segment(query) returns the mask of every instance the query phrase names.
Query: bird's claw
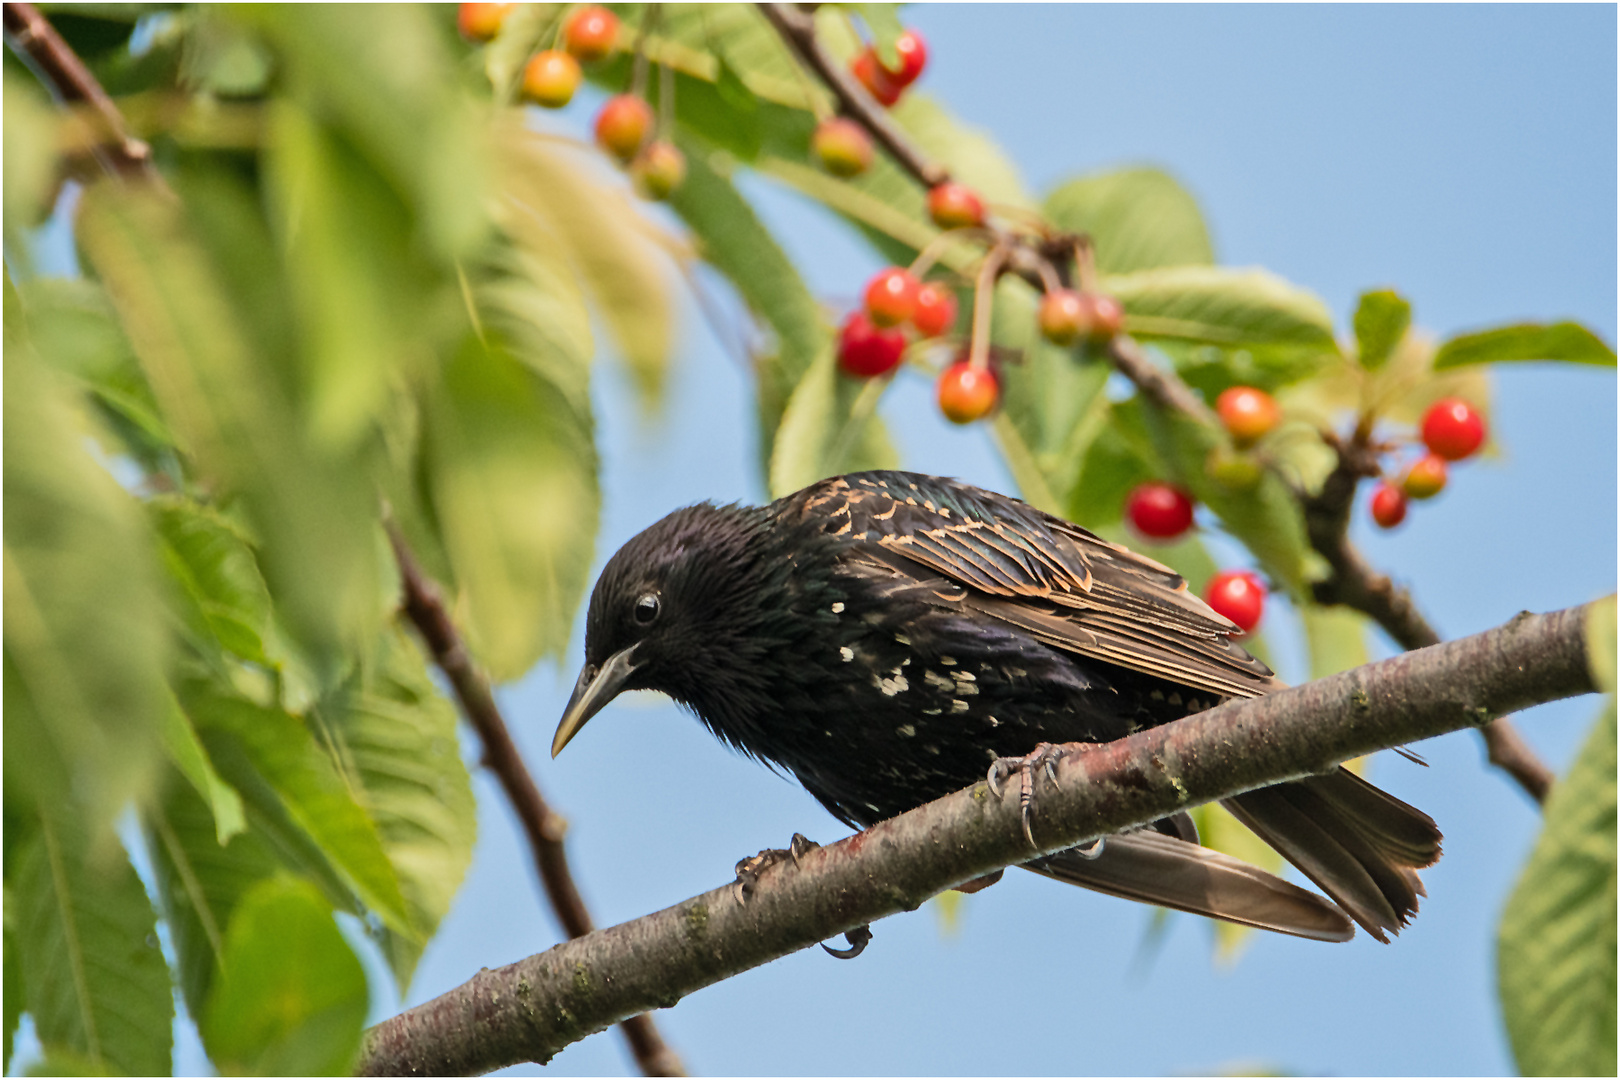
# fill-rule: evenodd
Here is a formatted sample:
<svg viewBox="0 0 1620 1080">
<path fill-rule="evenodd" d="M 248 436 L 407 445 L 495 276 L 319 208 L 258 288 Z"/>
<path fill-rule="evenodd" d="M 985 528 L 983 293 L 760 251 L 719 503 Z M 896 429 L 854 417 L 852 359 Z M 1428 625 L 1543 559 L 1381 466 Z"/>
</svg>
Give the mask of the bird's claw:
<svg viewBox="0 0 1620 1080">
<path fill-rule="evenodd" d="M 1001 799 L 1001 784 L 1004 777 L 1014 772 L 1020 773 L 1019 799 L 1023 832 L 1031 848 L 1038 848 L 1032 835 L 1032 808 L 1035 791 L 1035 775 L 1037 769 L 1044 771 L 1053 784 L 1057 781 L 1056 766 L 1067 752 L 1064 747 L 1042 742 L 1029 754 L 1021 758 L 999 758 L 990 766 L 987 776 L 987 786 L 996 798 Z"/>
<path fill-rule="evenodd" d="M 735 869 L 734 895 L 740 905 L 745 903 L 756 887 L 760 877 L 767 869 L 785 860 L 791 861 L 797 869 L 801 858 L 821 845 L 795 832 L 787 849 L 764 849 L 754 856 L 737 861 Z"/>
<path fill-rule="evenodd" d="M 830 955 L 836 958 L 846 960 L 853 959 L 860 955 L 874 936 L 869 926 L 864 924 L 846 932 L 843 936 L 850 946 L 844 949 L 835 949 L 822 942 L 821 947 Z"/>
</svg>

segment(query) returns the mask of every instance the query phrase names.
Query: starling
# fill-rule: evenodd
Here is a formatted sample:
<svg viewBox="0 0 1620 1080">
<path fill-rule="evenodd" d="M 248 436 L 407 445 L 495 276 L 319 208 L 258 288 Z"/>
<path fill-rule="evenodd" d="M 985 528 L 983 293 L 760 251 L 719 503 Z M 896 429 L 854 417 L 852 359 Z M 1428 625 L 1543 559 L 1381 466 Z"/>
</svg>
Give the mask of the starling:
<svg viewBox="0 0 1620 1080">
<path fill-rule="evenodd" d="M 891 470 L 829 478 L 764 507 L 702 504 L 677 510 L 629 541 L 607 564 L 592 594 L 586 623 L 586 661 L 553 742 L 554 757 L 594 714 L 624 689 L 660 690 L 688 708 L 724 743 L 787 771 L 842 822 L 861 829 L 972 784 L 998 759 L 1024 758 L 1043 744 L 1107 742 L 1235 698 L 1258 696 L 1285 685 L 1231 639 L 1239 630 L 1187 591 L 1184 580 L 1164 566 L 1017 500 L 947 479 Z M 1349 940 L 1357 923 L 1380 942 L 1406 924 L 1424 891 L 1416 871 L 1438 859 L 1440 834 L 1430 817 L 1342 769 L 1228 798 L 1223 804 L 1337 903 L 1200 845 L 1186 814 L 1026 864 L 1028 869 L 1106 893 L 1317 940 Z"/>
</svg>

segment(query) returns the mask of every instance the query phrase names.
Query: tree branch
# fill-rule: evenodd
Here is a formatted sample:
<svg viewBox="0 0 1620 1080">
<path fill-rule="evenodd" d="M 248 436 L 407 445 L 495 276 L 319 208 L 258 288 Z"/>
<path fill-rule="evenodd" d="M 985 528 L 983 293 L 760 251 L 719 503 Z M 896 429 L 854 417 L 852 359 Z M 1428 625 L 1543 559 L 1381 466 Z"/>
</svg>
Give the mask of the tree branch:
<svg viewBox="0 0 1620 1080">
<path fill-rule="evenodd" d="M 594 932 L 593 920 L 573 880 L 564 844 L 567 822 L 547 805 L 525 765 L 494 700 L 488 680 L 472 659 L 443 605 L 438 587 L 426 577 L 399 530 L 391 521 L 387 527 L 404 587 L 403 609 L 451 685 L 462 710 L 483 744 L 483 764 L 494 774 L 513 807 L 526 834 L 545 893 L 566 935 L 578 939 Z M 650 1015 L 628 1015 L 619 1022 L 642 1073 L 649 1076 L 686 1076 L 678 1056 L 663 1041 Z"/>
<path fill-rule="evenodd" d="M 1404 649 L 1422 648 L 1441 641 L 1438 634 L 1417 609 L 1408 591 L 1369 566 L 1348 539 L 1348 528 L 1357 488 L 1361 479 L 1379 475 L 1379 456 L 1364 423 L 1346 441 L 1327 431 L 1323 437 L 1336 452 L 1338 462 L 1316 495 L 1301 494 L 1308 538 L 1313 548 L 1327 560 L 1332 573 L 1312 587 L 1317 603 L 1346 605 L 1371 617 Z M 1480 729 L 1490 763 L 1507 772 L 1536 803 L 1544 803 L 1555 777 L 1505 716 Z"/>
<path fill-rule="evenodd" d="M 1058 763 L 1056 784 L 1042 784 L 1033 819 L 1040 853 L 1024 840 L 1018 797 L 993 798 L 983 782 L 765 872 L 744 904 L 730 885 L 498 969 L 483 971 L 463 986 L 370 1029 L 359 1068 L 362 1075 L 478 1073 L 524 1061 L 544 1062 L 570 1044 L 629 1015 L 674 1004 L 687 993 L 896 912 L 914 910 L 935 893 L 1011 865 L 1232 794 L 1325 771 L 1352 757 L 1484 723 L 1497 714 L 1595 690 L 1585 654 L 1586 605 L 1546 615 L 1522 614 L 1503 626 L 1459 641 L 1421 649 L 1258 699 L 1237 701 L 1119 741 L 1068 754 Z"/>
<path fill-rule="evenodd" d="M 130 134 L 117 107 L 82 61 L 32 3 L 7 1 L 4 5 L 4 28 L 17 47 L 36 69 L 47 86 L 51 87 L 64 102 L 85 104 L 94 125 L 100 129 L 92 151 L 109 173 L 155 181 L 158 175 L 152 165 L 150 146 Z"/>
</svg>

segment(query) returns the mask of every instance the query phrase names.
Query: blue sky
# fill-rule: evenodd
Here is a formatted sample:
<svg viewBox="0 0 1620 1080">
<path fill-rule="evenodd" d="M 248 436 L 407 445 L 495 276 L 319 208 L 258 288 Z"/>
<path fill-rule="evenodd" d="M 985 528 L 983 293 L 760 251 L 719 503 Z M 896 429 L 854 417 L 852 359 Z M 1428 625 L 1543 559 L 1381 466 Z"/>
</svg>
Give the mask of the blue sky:
<svg viewBox="0 0 1620 1080">
<path fill-rule="evenodd" d="M 1441 334 L 1522 319 L 1577 318 L 1616 339 L 1616 15 L 1614 6 L 948 6 L 912 7 L 905 17 L 928 37 L 932 61 L 919 87 L 998 140 L 1036 193 L 1086 171 L 1143 162 L 1169 169 L 1201 200 L 1221 263 L 1263 266 L 1319 293 L 1343 322 L 1363 288 L 1397 286 L 1413 302 L 1418 323 Z M 1141 953 L 1150 910 L 1020 873 L 965 901 L 956 930 L 946 933 L 932 907 L 881 922 L 865 956 L 846 964 L 809 950 L 691 996 L 657 1019 L 692 1071 L 709 1074 L 1036 1074 L 1193 1072 L 1264 1067 L 1307 1073 L 1498 1073 L 1512 1070 L 1496 1010 L 1492 961 L 1495 920 L 1539 826 L 1535 809 L 1484 762 L 1478 738 L 1463 733 L 1421 745 L 1429 770 L 1382 754 L 1372 777 L 1437 818 L 1448 838 L 1420 917 L 1395 943 L 1330 946 L 1259 934 L 1235 965 L 1215 965 L 1207 923 L 1179 915 L 1151 958 Z M 1616 560 L 1616 383 L 1613 371 L 1528 365 L 1500 373 L 1493 422 L 1503 456 L 1459 470 L 1451 489 L 1391 535 L 1355 526 L 1369 558 L 1415 588 L 1419 604 L 1447 636 L 1482 630 L 1525 608 L 1548 611 L 1614 590 Z M 737 859 L 801 832 L 826 843 L 846 832 L 799 788 L 728 752 L 663 698 L 629 694 L 596 719 L 554 763 L 547 749 L 579 658 L 542 666 L 500 698 L 543 790 L 572 822 L 569 843 L 579 883 L 601 926 L 662 908 L 727 881 Z M 670 509 L 703 499 L 760 501 L 749 377 L 688 304 L 666 412 L 649 422 L 612 365 L 601 366 L 597 385 L 606 508 L 597 562 Z M 497 788 L 480 775 L 480 843 L 469 881 L 420 969 L 408 1001 L 416 1003 L 558 940 L 518 834 Z M 762 180 L 746 187 L 820 296 L 849 299 L 879 263 L 859 240 L 816 208 Z M 953 428 L 937 417 L 924 382 L 902 379 L 884 405 L 907 466 L 1011 490 L 983 432 Z M 1597 708 L 1583 700 L 1536 709 L 1518 718 L 1527 739 L 1562 770 Z M 568 1049 L 547 1074 L 619 1074 L 633 1068 L 617 1035 L 601 1034 Z M 547 122 L 584 134 L 597 97 L 588 95 Z M 195 1043 L 186 1040 L 176 1067 L 202 1068 Z M 1298 653 L 1279 647 L 1283 674 L 1298 676 Z"/>
</svg>

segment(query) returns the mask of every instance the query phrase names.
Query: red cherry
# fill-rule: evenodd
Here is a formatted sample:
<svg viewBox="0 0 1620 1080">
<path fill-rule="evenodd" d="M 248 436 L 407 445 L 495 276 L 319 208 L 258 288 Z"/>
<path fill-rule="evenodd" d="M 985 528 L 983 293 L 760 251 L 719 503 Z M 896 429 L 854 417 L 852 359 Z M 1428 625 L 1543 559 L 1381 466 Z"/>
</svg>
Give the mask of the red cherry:
<svg viewBox="0 0 1620 1080">
<path fill-rule="evenodd" d="M 612 97 L 606 102 L 595 120 L 594 131 L 596 142 L 623 164 L 634 158 L 644 142 L 653 122 L 653 112 L 645 101 L 633 95 L 624 94 Z"/>
<path fill-rule="evenodd" d="M 914 30 L 906 29 L 897 37 L 894 44 L 899 56 L 899 68 L 893 68 L 883 65 L 883 71 L 903 88 L 914 82 L 923 72 L 927 59 L 927 50 L 925 40 Z"/>
<path fill-rule="evenodd" d="M 1447 470 L 1446 461 L 1438 455 L 1430 453 L 1422 457 L 1411 466 L 1402 482 L 1402 489 L 1408 497 L 1420 500 L 1428 499 L 1439 493 L 1445 487 L 1447 480 Z"/>
<path fill-rule="evenodd" d="M 962 184 L 952 181 L 947 181 L 930 188 L 927 201 L 930 216 L 934 223 L 943 229 L 983 226 L 985 218 L 985 208 L 981 199 L 973 190 Z"/>
<path fill-rule="evenodd" d="M 1087 342 L 1095 346 L 1103 346 L 1110 342 L 1123 329 L 1124 309 L 1118 300 L 1106 294 L 1082 293 L 1082 297 L 1087 303 L 1087 324 L 1082 328 L 1081 335 Z"/>
<path fill-rule="evenodd" d="M 1256 574 L 1250 571 L 1222 571 L 1214 576 L 1207 585 L 1204 598 L 1213 610 L 1235 624 L 1245 634 L 1251 632 L 1261 621 L 1267 590 Z"/>
<path fill-rule="evenodd" d="M 654 201 L 660 201 L 668 197 L 683 181 L 686 169 L 684 156 L 680 150 L 666 141 L 656 140 L 647 144 L 631 165 L 631 174 L 643 196 Z"/>
<path fill-rule="evenodd" d="M 873 160 L 873 149 L 871 141 L 863 127 L 854 121 L 843 117 L 834 117 L 819 123 L 812 136 L 811 148 L 822 166 L 833 175 L 846 178 L 858 175 L 870 168 Z"/>
<path fill-rule="evenodd" d="M 516 4 L 510 3 L 462 3 L 458 5 L 457 21 L 459 31 L 464 38 L 473 42 L 487 42 L 496 37 L 509 11 Z"/>
<path fill-rule="evenodd" d="M 905 347 L 905 337 L 898 328 L 883 329 L 875 326 L 864 311 L 855 311 L 847 318 L 840 331 L 838 362 L 843 371 L 852 376 L 867 378 L 884 374 L 899 366 Z"/>
<path fill-rule="evenodd" d="M 1404 520 L 1407 510 L 1407 497 L 1396 485 L 1384 481 L 1374 492 L 1370 502 L 1370 513 L 1377 525 L 1385 529 L 1392 529 Z"/>
<path fill-rule="evenodd" d="M 598 5 L 590 4 L 577 9 L 569 18 L 565 25 L 563 36 L 566 50 L 582 62 L 591 62 L 602 58 L 612 51 L 616 43 L 619 29 L 619 20 L 614 13 Z"/>
<path fill-rule="evenodd" d="M 1468 402 L 1455 398 L 1446 398 L 1434 403 L 1424 416 L 1421 429 L 1423 442 L 1432 453 L 1448 461 L 1462 460 L 1474 454 L 1484 442 L 1486 434 L 1485 421 Z"/>
<path fill-rule="evenodd" d="M 894 105 L 899 99 L 906 87 L 899 83 L 879 64 L 875 52 L 869 47 L 856 56 L 851 65 L 851 70 L 855 77 L 880 104 L 886 107 Z"/>
<path fill-rule="evenodd" d="M 555 50 L 545 50 L 532 57 L 524 69 L 522 92 L 525 98 L 548 108 L 561 108 L 570 102 L 582 78 L 582 74 L 578 61 L 566 52 Z"/>
<path fill-rule="evenodd" d="M 937 400 L 942 413 L 955 424 L 967 424 L 982 418 L 992 410 L 999 396 L 999 383 L 991 369 L 976 367 L 964 360 L 952 364 L 942 374 L 937 384 Z"/>
<path fill-rule="evenodd" d="M 954 293 L 938 281 L 922 284 L 918 291 L 916 307 L 911 321 L 923 338 L 939 337 L 954 328 L 957 315 L 957 303 Z"/>
<path fill-rule="evenodd" d="M 920 286 L 916 278 L 906 270 L 896 267 L 891 267 L 879 272 L 869 281 L 864 294 L 865 307 L 872 321 L 878 326 L 893 326 L 910 319 L 916 310 Z"/>
<path fill-rule="evenodd" d="M 1194 505 L 1191 499 L 1184 491 L 1165 483 L 1156 481 L 1140 484 L 1128 496 L 1125 507 L 1126 518 L 1138 533 L 1148 538 L 1166 540 L 1179 536 L 1192 526 Z"/>
<path fill-rule="evenodd" d="M 1240 447 L 1250 446 L 1277 426 L 1280 420 L 1280 411 L 1275 400 L 1267 393 L 1254 387 L 1234 386 L 1225 390 L 1217 397 L 1215 408 L 1218 416 L 1232 437 L 1235 444 Z"/>
</svg>

